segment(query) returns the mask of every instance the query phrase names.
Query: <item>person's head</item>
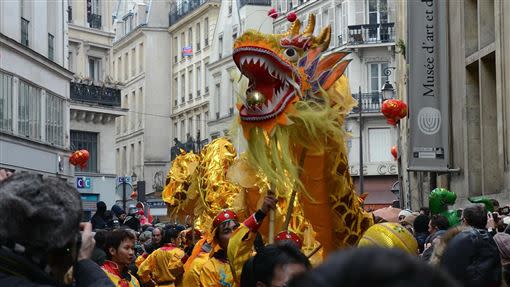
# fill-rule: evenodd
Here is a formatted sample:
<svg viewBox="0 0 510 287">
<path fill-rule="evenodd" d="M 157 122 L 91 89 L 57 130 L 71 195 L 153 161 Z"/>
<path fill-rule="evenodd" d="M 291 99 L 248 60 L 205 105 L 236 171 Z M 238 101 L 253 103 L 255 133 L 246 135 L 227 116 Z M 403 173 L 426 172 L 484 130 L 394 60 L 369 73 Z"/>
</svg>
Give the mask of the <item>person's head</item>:
<svg viewBox="0 0 510 287">
<path fill-rule="evenodd" d="M 13 175 L 0 183 L 0 209 L 2 213 L 0 220 L 0 244 L 6 247 L 21 252 L 30 260 L 45 262 L 58 282 L 63 280 L 63 275 L 76 260 L 78 249 L 77 243 L 80 238 L 80 222 L 82 214 L 81 200 L 78 192 L 63 179 L 53 177 L 44 177 L 34 174 L 21 172 Z"/>
<path fill-rule="evenodd" d="M 275 243 L 280 242 L 290 242 L 296 245 L 297 248 L 300 249 L 302 248 L 302 240 L 296 233 L 289 231 L 281 231 L 275 236 L 274 241 Z"/>
<path fill-rule="evenodd" d="M 95 245 L 97 248 L 104 249 L 104 244 L 105 244 L 108 233 L 108 231 L 104 230 L 96 230 L 94 237 L 95 243 Z"/>
<path fill-rule="evenodd" d="M 296 246 L 296 244 L 289 242 L 281 242 L 278 244 L 268 245 L 263 248 L 254 256 L 252 261 L 246 265 L 246 271 L 243 267 L 243 274 L 240 276 L 244 279 L 243 286 L 252 287 L 286 286 L 290 279 L 297 275 L 302 273 L 311 268 L 309 260 Z"/>
<path fill-rule="evenodd" d="M 150 240 L 152 240 L 152 232 L 148 231 L 146 231 L 142 232 L 139 236 L 139 240 L 141 244 L 142 242 L 142 244 L 148 242 Z"/>
<path fill-rule="evenodd" d="M 349 287 L 368 286 L 391 287 L 403 287 L 410 286 L 419 287 L 438 286 L 459 287 L 458 283 L 451 279 L 447 274 L 440 270 L 432 267 L 412 256 L 398 249 L 391 249 L 373 247 L 369 248 L 362 248 L 343 250 L 330 256 L 323 264 L 313 270 L 293 278 L 288 285 L 290 287 L 302 287 L 306 286 L 321 287 L 332 287 L 336 286 Z"/>
<path fill-rule="evenodd" d="M 503 265 L 506 265 L 510 264 L 510 235 L 504 232 L 498 232 L 493 238 L 497 246 L 500 253 L 501 261 Z"/>
<path fill-rule="evenodd" d="M 96 204 L 96 213 L 102 215 L 104 214 L 107 208 L 105 202 L 102 201 L 98 201 Z"/>
<path fill-rule="evenodd" d="M 115 215 L 121 222 L 120 223 L 125 220 L 126 216 L 127 216 L 125 211 L 119 206 L 117 205 L 113 205 L 111 209 L 112 211 Z"/>
<path fill-rule="evenodd" d="M 218 243 L 223 250 L 227 250 L 229 240 L 234 231 L 239 227 L 239 224 L 237 214 L 230 210 L 224 210 L 217 215 L 213 221 L 214 238 Z"/>
<path fill-rule="evenodd" d="M 499 208 L 500 208 L 500 204 L 498 200 L 494 199 L 490 199 L 491 203 L 492 203 L 494 212 L 498 212 Z"/>
<path fill-rule="evenodd" d="M 107 258 L 112 261 L 119 265 L 120 268 L 124 268 L 128 266 L 132 261 L 134 256 L 134 251 L 136 236 L 134 232 L 128 229 L 117 229 L 110 232 L 107 236 L 104 248 L 107 254 Z"/>
<path fill-rule="evenodd" d="M 415 233 L 424 233 L 428 231 L 429 221 L 429 217 L 425 215 L 421 214 L 419 215 L 418 215 L 414 221 L 413 225 Z"/>
<path fill-rule="evenodd" d="M 177 238 L 179 234 L 179 231 L 175 228 L 166 228 L 163 230 L 163 234 L 161 242 L 163 244 L 173 243 L 176 244 Z"/>
<path fill-rule="evenodd" d="M 419 211 L 419 213 L 430 217 L 430 209 L 427 207 L 421 207 Z"/>
<path fill-rule="evenodd" d="M 161 244 L 163 234 L 162 229 L 158 227 L 159 228 L 154 228 L 154 230 L 152 232 L 152 237 L 153 243 L 157 245 Z"/>
<path fill-rule="evenodd" d="M 463 223 L 477 229 L 485 229 L 487 224 L 487 212 L 484 205 L 482 204 L 472 204 L 464 209 L 462 215 L 462 219 Z"/>
<path fill-rule="evenodd" d="M 412 211 L 407 209 L 406 209 L 399 211 L 398 218 L 399 222 L 402 222 L 406 217 L 407 216 L 412 214 Z"/>
<path fill-rule="evenodd" d="M 449 224 L 448 220 L 445 216 L 437 214 L 435 214 L 430 218 L 428 230 L 431 234 L 436 232 L 440 230 L 446 230 L 449 228 Z"/>
</svg>

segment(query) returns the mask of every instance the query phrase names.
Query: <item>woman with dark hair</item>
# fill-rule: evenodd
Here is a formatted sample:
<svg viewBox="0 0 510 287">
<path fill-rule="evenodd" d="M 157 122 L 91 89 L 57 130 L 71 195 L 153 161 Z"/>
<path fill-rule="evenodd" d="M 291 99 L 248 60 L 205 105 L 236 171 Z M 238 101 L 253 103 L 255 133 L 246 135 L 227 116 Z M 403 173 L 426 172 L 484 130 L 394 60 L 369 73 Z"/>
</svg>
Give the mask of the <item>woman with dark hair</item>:
<svg viewBox="0 0 510 287">
<path fill-rule="evenodd" d="M 107 259 L 102 266 L 103 269 L 113 283 L 119 287 L 139 287 L 140 285 L 137 279 L 133 276 L 129 270 L 129 266 L 134 258 L 134 248 L 136 237 L 133 231 L 126 229 L 118 229 L 110 232 L 107 236 L 104 247 L 107 254 L 108 261 Z"/>
<path fill-rule="evenodd" d="M 241 286 L 245 287 L 286 286 L 289 280 L 311 268 L 311 265 L 307 257 L 291 242 L 281 242 L 283 243 L 264 246 L 255 256 L 251 258 L 245 263 L 241 276 Z"/>
<path fill-rule="evenodd" d="M 370 286 L 387 287 L 403 287 L 407 286 L 420 287 L 460 287 L 457 282 L 450 278 L 447 274 L 424 263 L 418 260 L 414 257 L 398 249 L 392 248 L 364 247 L 361 248 L 345 250 L 332 255 L 321 265 L 313 270 L 293 278 L 288 286 L 293 287 L 333 287 L 337 286 L 348 287 Z"/>
</svg>

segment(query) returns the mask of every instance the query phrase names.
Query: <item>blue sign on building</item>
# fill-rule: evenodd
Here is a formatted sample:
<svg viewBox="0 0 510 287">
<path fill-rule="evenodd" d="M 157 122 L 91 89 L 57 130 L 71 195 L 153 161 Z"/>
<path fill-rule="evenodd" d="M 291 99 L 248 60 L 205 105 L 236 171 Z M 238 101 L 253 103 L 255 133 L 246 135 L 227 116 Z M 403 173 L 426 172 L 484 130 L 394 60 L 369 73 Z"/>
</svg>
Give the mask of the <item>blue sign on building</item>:
<svg viewBox="0 0 510 287">
<path fill-rule="evenodd" d="M 76 180 L 76 187 L 79 189 L 89 189 L 91 186 L 91 179 L 87 177 L 77 177 Z"/>
</svg>

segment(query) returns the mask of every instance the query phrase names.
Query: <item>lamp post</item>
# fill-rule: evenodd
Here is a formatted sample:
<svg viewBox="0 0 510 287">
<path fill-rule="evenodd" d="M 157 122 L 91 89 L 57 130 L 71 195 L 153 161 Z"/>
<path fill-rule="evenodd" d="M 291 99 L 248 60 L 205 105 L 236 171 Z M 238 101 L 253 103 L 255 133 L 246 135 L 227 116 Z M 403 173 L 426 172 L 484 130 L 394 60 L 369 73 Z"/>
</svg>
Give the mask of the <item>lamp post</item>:
<svg viewBox="0 0 510 287">
<path fill-rule="evenodd" d="M 403 196 L 401 170 L 401 151 L 400 128 L 400 124 L 398 121 L 396 125 L 397 133 L 397 164 L 399 191 L 399 203 L 401 209 L 403 206 Z M 393 99 L 395 96 L 395 89 L 389 81 L 389 76 L 392 74 L 390 69 L 394 69 L 393 67 L 389 67 L 384 70 L 384 74 L 385 74 L 387 78 L 381 90 L 383 102 L 389 99 Z"/>
</svg>

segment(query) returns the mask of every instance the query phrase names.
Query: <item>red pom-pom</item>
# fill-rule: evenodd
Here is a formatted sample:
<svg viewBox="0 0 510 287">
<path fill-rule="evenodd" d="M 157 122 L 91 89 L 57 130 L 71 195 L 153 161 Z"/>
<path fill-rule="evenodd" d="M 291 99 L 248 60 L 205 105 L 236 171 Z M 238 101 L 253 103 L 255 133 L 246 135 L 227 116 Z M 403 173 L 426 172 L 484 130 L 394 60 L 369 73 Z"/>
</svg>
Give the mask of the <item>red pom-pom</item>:
<svg viewBox="0 0 510 287">
<path fill-rule="evenodd" d="M 287 19 L 290 22 L 294 22 L 297 18 L 297 14 L 294 12 L 290 12 L 289 14 L 288 12 Z"/>
<path fill-rule="evenodd" d="M 278 16 L 277 10 L 275 8 L 271 8 L 268 12 L 268 16 L 274 19 L 276 19 Z"/>
</svg>

